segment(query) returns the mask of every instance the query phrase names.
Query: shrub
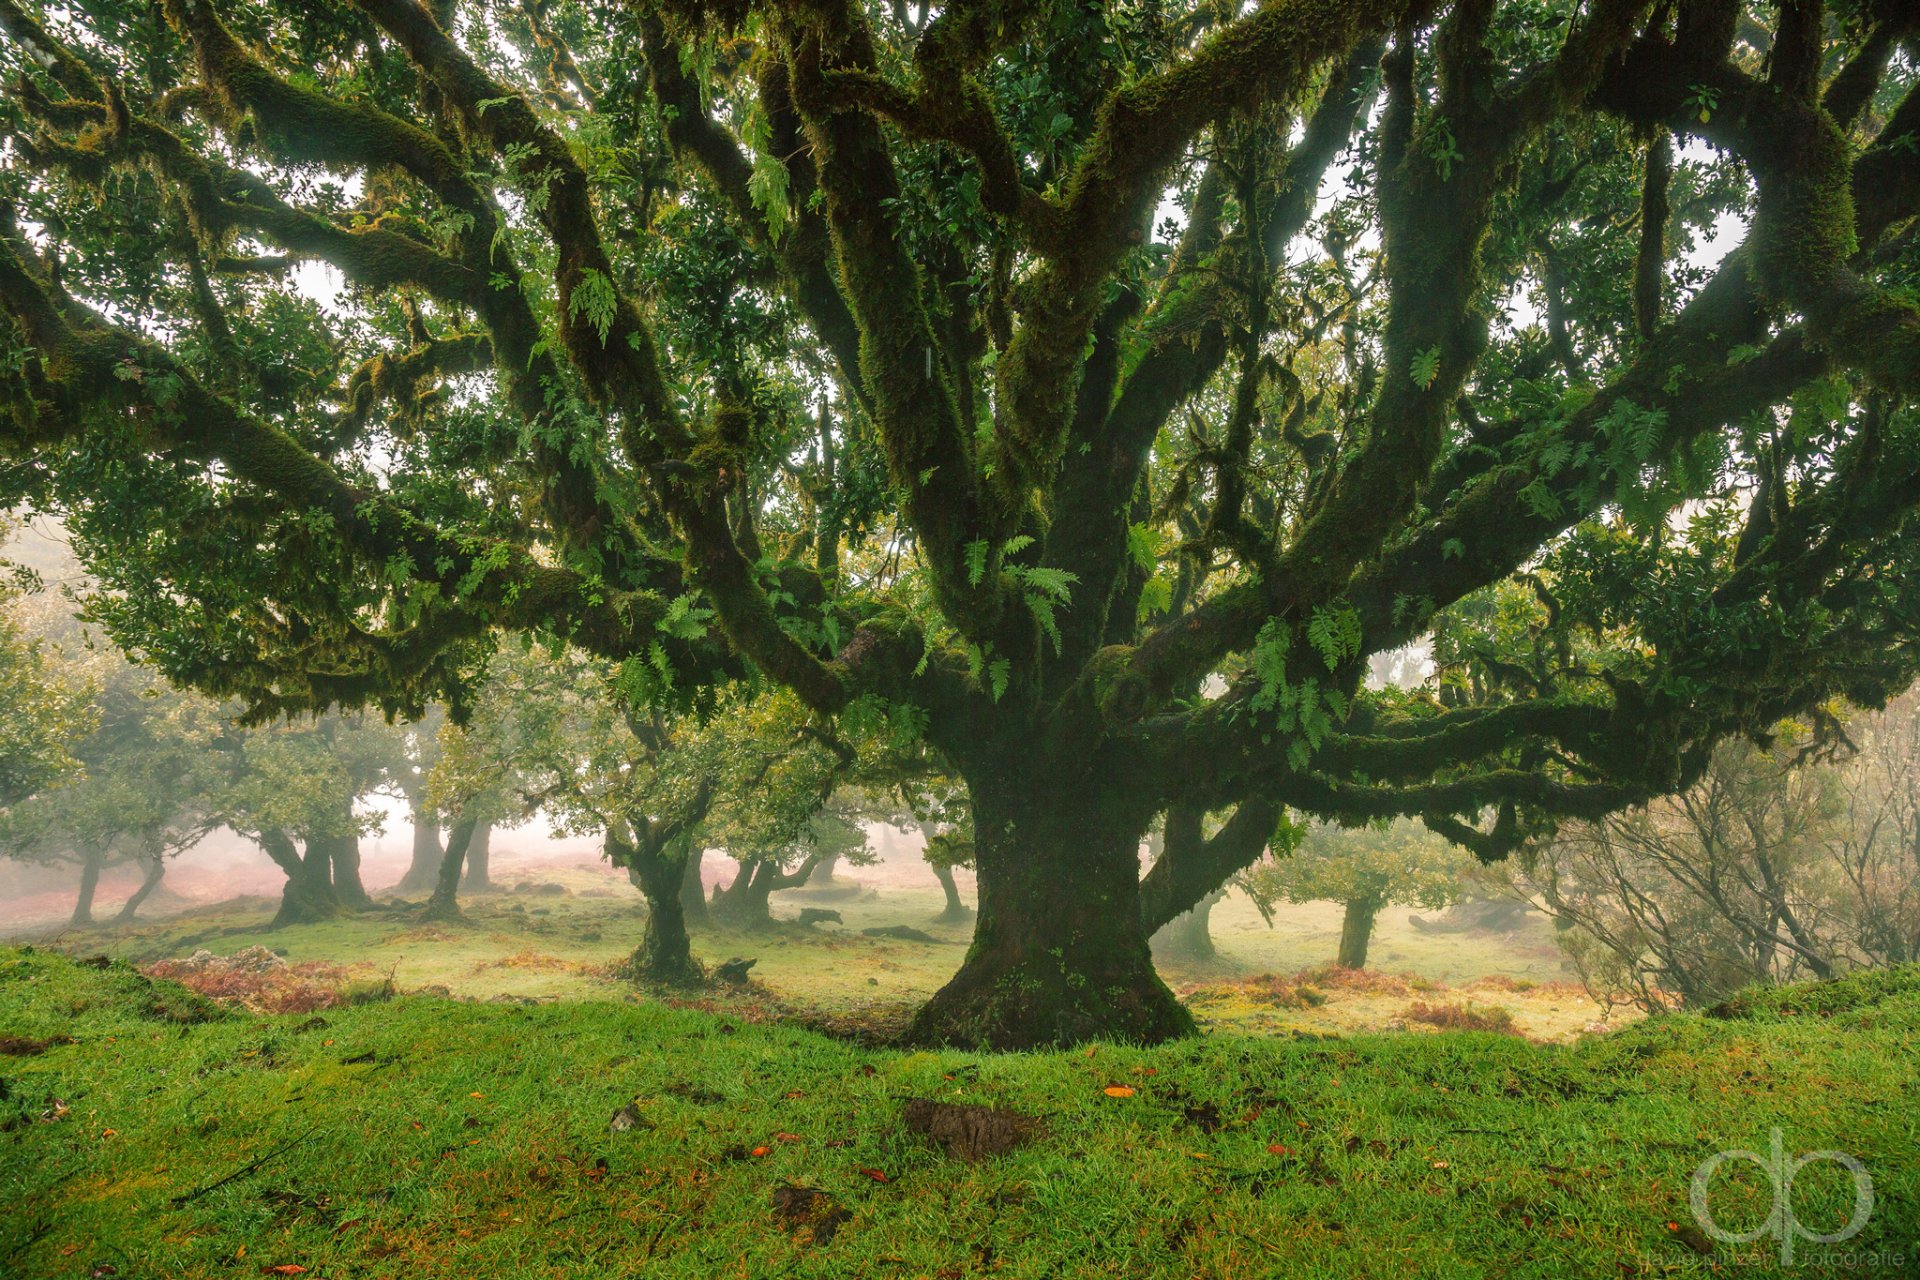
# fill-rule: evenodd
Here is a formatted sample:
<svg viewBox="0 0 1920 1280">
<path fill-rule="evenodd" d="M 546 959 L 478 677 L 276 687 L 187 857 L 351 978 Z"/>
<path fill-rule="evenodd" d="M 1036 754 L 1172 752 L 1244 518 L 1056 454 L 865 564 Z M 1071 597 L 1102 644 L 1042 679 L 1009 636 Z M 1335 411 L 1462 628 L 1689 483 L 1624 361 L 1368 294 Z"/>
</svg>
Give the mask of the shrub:
<svg viewBox="0 0 1920 1280">
<path fill-rule="evenodd" d="M 1509 1011 L 1498 1006 L 1476 1007 L 1465 1004 L 1429 1004 L 1421 1000 L 1411 1005 L 1402 1016 L 1409 1021 L 1419 1021 L 1445 1030 L 1470 1030 L 1515 1035 L 1519 1034 Z"/>
</svg>

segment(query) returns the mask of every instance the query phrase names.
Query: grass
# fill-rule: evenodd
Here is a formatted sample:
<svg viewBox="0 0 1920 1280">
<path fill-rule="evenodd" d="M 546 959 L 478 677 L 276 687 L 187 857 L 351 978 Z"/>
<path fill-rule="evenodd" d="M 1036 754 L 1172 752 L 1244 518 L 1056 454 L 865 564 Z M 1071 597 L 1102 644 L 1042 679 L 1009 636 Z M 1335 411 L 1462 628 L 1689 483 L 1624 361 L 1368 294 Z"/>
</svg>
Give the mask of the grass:
<svg viewBox="0 0 1920 1280">
<path fill-rule="evenodd" d="M 1792 1150 L 1845 1149 L 1871 1169 L 1877 1205 L 1866 1230 L 1842 1246 L 1801 1245 L 1796 1275 L 1899 1275 L 1920 1256 L 1920 1168 L 1915 1161 L 1920 973 L 1911 970 L 1737 1002 L 1717 1017 L 1663 1016 L 1569 1046 L 1468 1031 L 1257 1038 L 1223 1033 L 1152 1050 L 1109 1045 L 1035 1056 L 875 1051 L 750 1016 L 608 997 L 528 1005 L 416 996 L 271 1017 L 229 1011 L 120 963 L 94 969 L 45 951 L 0 949 L 0 1035 L 50 1044 L 0 1062 L 0 1275 L 11 1277 L 537 1277 L 1690 1276 L 1774 1274 L 1771 1244 L 1714 1245 L 1690 1225 L 1687 1179 L 1703 1158 L 1728 1147 L 1765 1151 L 1776 1125 Z M 1004 1105 L 1041 1119 L 1045 1133 L 1027 1146 L 977 1164 L 955 1162 L 900 1122 L 908 1097 Z M 774 1192 L 791 1184 L 825 1191 L 848 1216 L 825 1245 L 775 1216 Z M 1815 1228 L 1846 1219 L 1852 1185 L 1822 1164 L 1799 1176 L 1794 1211 Z M 1739 1164 L 1715 1183 L 1714 1210 L 1732 1228 L 1764 1219 L 1770 1189 Z M 615 1132 L 608 1119 L 630 1104 L 638 1123 Z"/>
<path fill-rule="evenodd" d="M 509 869 L 502 876 L 510 891 L 465 898 L 466 925 L 420 927 L 402 913 L 374 913 L 280 931 L 267 929 L 276 904 L 262 899 L 236 901 L 121 930 L 63 930 L 56 938 L 63 949 L 151 963 L 207 947 L 224 954 L 256 944 L 278 949 L 296 964 L 351 964 L 360 979 L 391 977 L 402 990 L 432 989 L 479 1000 L 604 998 L 610 991 L 600 974 L 636 947 L 644 914 L 625 876 L 599 868 L 545 865 Z M 1162 972 L 1207 1028 L 1261 1034 L 1353 1032 L 1401 1025 L 1412 1001 L 1458 997 L 1507 1010 L 1517 1030 L 1537 1040 L 1572 1040 L 1607 1014 L 1566 978 L 1547 923 L 1538 919 L 1518 934 L 1423 934 L 1407 925 L 1405 909 L 1382 913 L 1372 954 L 1386 983 L 1314 980 L 1337 950 L 1342 910 L 1332 903 L 1282 905 L 1273 928 L 1238 894 L 1214 912 L 1214 935 L 1222 955 L 1211 963 L 1168 965 Z M 826 1023 L 892 1025 L 941 986 L 959 964 L 972 926 L 933 923 L 942 901 L 929 877 L 924 888 L 892 883 L 882 892 L 845 896 L 779 895 L 775 913 L 790 917 L 801 904 L 839 909 L 846 924 L 803 929 L 789 923 L 765 933 L 698 930 L 695 953 L 708 962 L 756 956 L 755 981 L 767 994 Z M 1324 1002 L 1275 999 L 1269 974 L 1295 975 L 1324 992 Z M 938 940 L 931 944 L 865 937 L 861 929 L 909 924 Z M 527 892 L 545 885 L 562 892 Z"/>
</svg>

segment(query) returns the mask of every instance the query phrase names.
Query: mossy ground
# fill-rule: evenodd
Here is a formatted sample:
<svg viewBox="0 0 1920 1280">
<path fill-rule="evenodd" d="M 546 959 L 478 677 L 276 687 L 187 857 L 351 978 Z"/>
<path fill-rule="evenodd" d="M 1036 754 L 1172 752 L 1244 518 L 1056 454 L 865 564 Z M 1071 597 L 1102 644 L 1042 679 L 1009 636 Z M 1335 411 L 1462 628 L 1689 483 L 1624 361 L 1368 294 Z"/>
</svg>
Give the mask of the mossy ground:
<svg viewBox="0 0 1920 1280">
<path fill-rule="evenodd" d="M 45 951 L 0 950 L 0 1035 L 73 1041 L 0 1060 L 0 1273 L 10 1277 L 240 1277 L 300 1266 L 308 1277 L 809 1276 L 1476 1276 L 1769 1275 L 1779 1269 L 1769 1245 L 1714 1245 L 1691 1231 L 1687 1181 L 1700 1160 L 1727 1147 L 1765 1151 L 1777 1125 L 1791 1150 L 1847 1150 L 1872 1171 L 1877 1206 L 1866 1229 L 1843 1246 L 1802 1245 L 1793 1275 L 1900 1275 L 1920 1257 L 1920 1176 L 1911 1099 L 1920 1083 L 1920 972 L 1743 1004 L 1735 1017 L 1666 1016 L 1568 1046 L 1476 1033 L 1253 1037 L 1220 1033 L 1151 1051 L 1108 1045 L 1032 1056 L 875 1051 L 788 1026 L 625 998 L 500 1005 L 417 996 L 306 1015 L 205 1017 L 205 1006 L 122 965 L 91 969 Z M 956 1163 L 901 1126 L 903 1101 L 913 1095 L 1008 1106 L 1044 1119 L 1039 1141 L 977 1165 Z M 824 1190 L 852 1215 L 824 1246 L 784 1229 L 771 1199 L 787 1183 Z M 1830 1166 L 1810 1166 L 1795 1188 L 1794 1211 L 1815 1228 L 1845 1220 L 1853 1187 Z M 1715 1184 L 1714 1211 L 1731 1228 L 1763 1219 L 1771 1189 L 1737 1165 Z M 613 1132 L 608 1118 L 629 1103 L 639 1123 Z"/>
<path fill-rule="evenodd" d="M 463 997 L 602 998 L 621 993 L 600 975 L 638 946 L 644 918 L 637 894 L 621 876 L 582 867 L 543 866 L 511 869 L 500 875 L 504 892 L 463 898 L 466 925 L 417 925 L 406 912 L 380 912 L 276 931 L 266 929 L 276 905 L 267 899 L 242 900 L 124 929 L 65 930 L 40 937 L 76 954 L 106 954 L 143 963 L 206 948 L 224 954 L 256 943 L 284 951 L 290 960 L 360 964 L 366 976 L 391 974 L 402 991 L 438 986 Z M 1406 985 L 1322 984 L 1328 1001 L 1320 1005 L 1276 1005 L 1256 976 L 1290 975 L 1329 964 L 1337 950 L 1341 909 L 1330 903 L 1279 906 L 1272 928 L 1237 894 L 1215 909 L 1212 928 L 1221 956 L 1210 963 L 1165 963 L 1161 971 L 1206 1029 L 1265 1033 L 1374 1031 L 1397 1023 L 1413 1000 L 1455 999 L 1502 1006 L 1528 1037 L 1569 1041 L 1605 1014 L 1569 981 L 1543 918 L 1512 934 L 1424 934 L 1407 924 L 1408 909 L 1391 908 L 1380 916 L 1371 958 L 1377 972 L 1411 979 L 1421 989 L 1409 996 Z M 764 993 L 840 1027 L 865 1021 L 882 1030 L 897 1026 L 949 978 L 961 962 L 972 925 L 934 923 L 942 904 L 938 888 L 887 883 L 877 892 L 860 892 L 857 870 L 845 894 L 786 893 L 775 896 L 774 914 L 786 922 L 768 932 L 696 929 L 693 952 L 709 964 L 744 955 L 758 959 L 752 975 Z M 803 905 L 841 911 L 845 924 L 802 929 L 789 922 Z M 864 937 L 862 929 L 897 925 L 920 929 L 936 943 Z M 562 893 L 524 892 L 538 886 L 556 886 Z"/>
</svg>

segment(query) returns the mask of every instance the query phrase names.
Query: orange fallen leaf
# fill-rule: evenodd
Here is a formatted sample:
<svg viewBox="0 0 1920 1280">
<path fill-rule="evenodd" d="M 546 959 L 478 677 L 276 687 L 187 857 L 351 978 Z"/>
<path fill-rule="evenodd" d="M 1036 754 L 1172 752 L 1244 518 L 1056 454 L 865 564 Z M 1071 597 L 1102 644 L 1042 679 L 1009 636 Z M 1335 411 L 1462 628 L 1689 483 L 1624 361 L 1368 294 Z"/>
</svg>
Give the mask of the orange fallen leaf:
<svg viewBox="0 0 1920 1280">
<path fill-rule="evenodd" d="M 473 1091 L 468 1094 L 469 1097 L 475 1099 L 481 1099 L 485 1097 L 484 1093 L 480 1091 Z"/>
<path fill-rule="evenodd" d="M 70 1244 L 63 1247 L 60 1251 L 61 1256 L 66 1257 L 70 1257 L 79 1250 L 80 1246 L 77 1244 Z"/>
<path fill-rule="evenodd" d="M 1103 1090 L 1107 1097 L 1122 1098 L 1135 1096 L 1136 1091 L 1131 1087 L 1124 1085 L 1110 1085 Z"/>
<path fill-rule="evenodd" d="M 763 1157 L 771 1153 L 772 1147 L 763 1145 L 754 1147 L 749 1153 L 749 1155 L 756 1158 Z"/>
<path fill-rule="evenodd" d="M 786 1132 L 776 1132 L 774 1136 L 776 1140 L 785 1143 L 790 1143 L 802 1141 L 800 1135 Z"/>
<path fill-rule="evenodd" d="M 291 1276 L 304 1274 L 308 1269 L 299 1264 L 287 1263 L 262 1267 L 262 1274 L 271 1275 Z"/>
<path fill-rule="evenodd" d="M 117 1130 L 113 1128 L 107 1128 L 102 1131 L 101 1135 L 102 1139 L 114 1137 L 117 1133 Z"/>
<path fill-rule="evenodd" d="M 797 1099 L 807 1096 L 804 1090 L 795 1089 L 786 1092 L 784 1097 L 788 1099 Z"/>
<path fill-rule="evenodd" d="M 1432 1167 L 1436 1169 L 1446 1169 L 1450 1167 L 1449 1162 L 1444 1160 L 1437 1160 L 1432 1162 Z"/>
<path fill-rule="evenodd" d="M 1267 1145 L 1267 1150 L 1270 1154 L 1279 1155 L 1287 1155 L 1292 1154 L 1292 1149 L 1284 1144 L 1275 1143 Z"/>
<path fill-rule="evenodd" d="M 888 1175 L 880 1170 L 862 1167 L 856 1171 L 878 1182 L 884 1183 L 889 1181 Z"/>
<path fill-rule="evenodd" d="M 1189 1157 L 1196 1160 L 1211 1160 L 1212 1156 L 1206 1153 L 1196 1152 L 1189 1152 Z"/>
</svg>

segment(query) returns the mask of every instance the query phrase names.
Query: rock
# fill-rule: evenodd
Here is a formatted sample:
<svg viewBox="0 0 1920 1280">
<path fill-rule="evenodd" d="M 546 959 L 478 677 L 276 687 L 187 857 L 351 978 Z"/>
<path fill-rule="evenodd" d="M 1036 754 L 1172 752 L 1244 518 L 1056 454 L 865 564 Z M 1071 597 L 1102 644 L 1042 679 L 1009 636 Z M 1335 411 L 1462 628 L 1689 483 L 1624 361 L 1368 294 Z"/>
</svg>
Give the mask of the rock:
<svg viewBox="0 0 1920 1280">
<path fill-rule="evenodd" d="M 734 985 L 744 985 L 748 979 L 748 972 L 757 962 L 757 958 L 740 958 L 736 957 L 716 967 L 712 975 L 718 980 Z"/>
<path fill-rule="evenodd" d="M 810 926 L 821 923 L 845 924 L 838 910 L 806 907 L 801 909 L 797 917 L 798 923 L 804 926 Z"/>
<path fill-rule="evenodd" d="M 883 927 L 869 928 L 862 930 L 863 936 L 885 938 L 939 945 L 942 941 L 916 928 L 896 925 Z"/>
<path fill-rule="evenodd" d="M 828 1244 L 841 1225 L 851 1219 L 852 1215 L 826 1192 L 808 1187 L 789 1184 L 774 1188 L 772 1195 L 773 1210 L 783 1227 L 797 1238 L 818 1246 Z"/>
<path fill-rule="evenodd" d="M 974 1162 L 1004 1153 L 1039 1135 L 1044 1130 L 1039 1120 L 1005 1109 L 979 1105 L 946 1103 L 924 1098 L 908 1098 L 903 1109 L 903 1120 L 908 1130 L 924 1135 L 943 1148 L 951 1158 Z"/>
<path fill-rule="evenodd" d="M 655 1127 L 653 1123 L 645 1118 L 633 1104 L 629 1103 L 617 1109 L 611 1116 L 608 1127 L 611 1132 L 623 1132 L 638 1128 L 651 1129 Z"/>
</svg>

